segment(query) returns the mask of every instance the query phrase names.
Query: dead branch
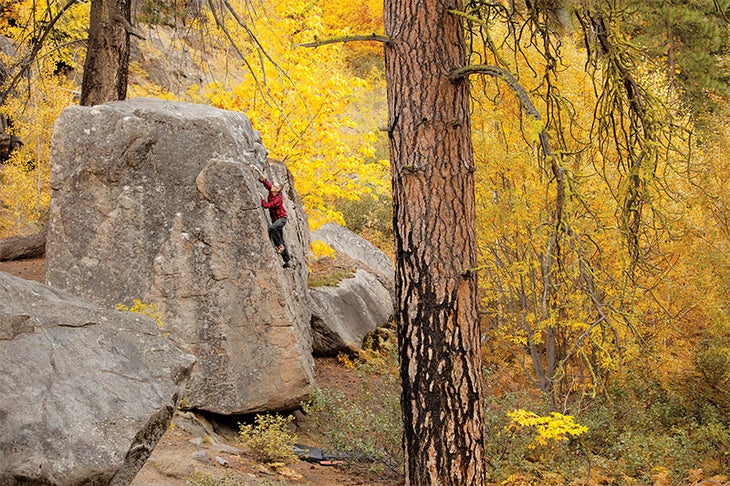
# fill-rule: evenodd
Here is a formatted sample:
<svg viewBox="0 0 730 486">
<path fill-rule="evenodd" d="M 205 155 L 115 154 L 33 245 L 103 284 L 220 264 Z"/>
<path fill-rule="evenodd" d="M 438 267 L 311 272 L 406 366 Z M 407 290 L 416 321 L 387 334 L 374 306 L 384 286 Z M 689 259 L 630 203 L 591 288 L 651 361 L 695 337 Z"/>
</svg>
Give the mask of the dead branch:
<svg viewBox="0 0 730 486">
<path fill-rule="evenodd" d="M 379 42 L 387 44 L 392 40 L 389 36 L 372 33 L 367 35 L 359 35 L 336 37 L 324 39 L 315 39 L 315 41 L 307 43 L 293 44 L 297 47 L 317 47 L 329 44 L 339 43 L 369 41 Z"/>
</svg>

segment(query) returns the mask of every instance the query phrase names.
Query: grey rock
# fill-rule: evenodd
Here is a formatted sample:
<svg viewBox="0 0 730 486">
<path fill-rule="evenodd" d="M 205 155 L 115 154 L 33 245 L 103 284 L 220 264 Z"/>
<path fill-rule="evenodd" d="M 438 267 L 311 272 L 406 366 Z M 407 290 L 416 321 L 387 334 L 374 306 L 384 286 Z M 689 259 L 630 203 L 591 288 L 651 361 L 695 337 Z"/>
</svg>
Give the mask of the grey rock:
<svg viewBox="0 0 730 486">
<path fill-rule="evenodd" d="M 372 274 L 361 269 L 356 271 L 355 276 L 344 280 L 336 287 L 313 287 L 309 292 L 313 315 L 311 323 L 313 332 L 313 352 L 318 355 L 331 355 L 361 347 L 363 339 L 368 332 L 377 327 L 385 324 L 392 318 L 393 304 L 389 290 Z"/>
<path fill-rule="evenodd" d="M 338 252 L 360 263 L 363 268 L 378 276 L 386 287 L 392 291 L 394 287 L 394 268 L 393 263 L 384 252 L 362 237 L 350 230 L 336 223 L 328 223 L 312 232 L 311 239 L 322 241 Z"/>
<path fill-rule="evenodd" d="M 138 23 L 134 27 L 141 32 L 141 37 L 133 36 L 130 40 L 130 59 L 135 60 L 144 66 L 144 73 L 135 73 L 136 76 L 146 76 L 147 81 L 163 87 L 179 97 L 185 96 L 186 92 L 193 84 L 204 85 L 214 80 L 209 72 L 193 60 L 190 50 L 186 45 L 190 42 L 200 42 L 200 39 L 185 38 L 193 33 L 186 29 L 180 29 L 159 25 L 149 25 Z"/>
<path fill-rule="evenodd" d="M 153 321 L 140 315 L 105 309 L 61 291 L 0 272 L 0 422 L 0 485 L 129 485 L 167 428 L 176 406 L 180 385 L 190 370 L 195 359 L 162 336 Z"/>
<path fill-rule="evenodd" d="M 211 462 L 207 452 L 202 450 L 199 450 L 192 453 L 192 458 L 202 463 L 206 464 L 210 464 Z"/>
<path fill-rule="evenodd" d="M 68 107 L 57 120 L 51 147 L 51 179 L 52 193 L 46 263 L 47 283 L 103 305 L 130 304 L 135 299 L 158 305 L 169 332 L 187 344 L 198 359 L 185 391 L 185 406 L 222 414 L 238 414 L 295 407 L 307 396 L 313 381 L 310 318 L 306 289 L 307 269 L 305 257 L 310 237 L 306 218 L 293 187 L 291 176 L 283 164 L 268 161 L 260 137 L 244 114 L 201 105 L 148 99 L 137 99 L 91 107 Z M 285 206 L 290 216 L 284 236 L 297 263 L 285 270 L 268 237 L 266 215 L 260 206 L 258 194 L 262 187 L 248 168 L 252 163 L 285 185 Z"/>
</svg>

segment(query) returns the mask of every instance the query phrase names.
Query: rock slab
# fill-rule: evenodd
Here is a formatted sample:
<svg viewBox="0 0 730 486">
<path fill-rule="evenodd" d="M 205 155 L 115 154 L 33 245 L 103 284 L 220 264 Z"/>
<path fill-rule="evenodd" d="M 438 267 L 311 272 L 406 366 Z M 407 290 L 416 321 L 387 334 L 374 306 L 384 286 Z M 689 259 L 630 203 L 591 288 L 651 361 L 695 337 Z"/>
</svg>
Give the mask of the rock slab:
<svg viewBox="0 0 730 486">
<path fill-rule="evenodd" d="M 393 264 L 384 252 L 354 232 L 336 223 L 328 223 L 313 231 L 311 238 L 325 243 L 337 251 L 335 259 L 344 257 L 353 264 L 354 276 L 343 280 L 335 286 L 314 287 L 309 290 L 310 304 L 312 311 L 313 352 L 317 355 L 332 355 L 362 347 L 363 338 L 372 330 L 388 323 L 393 316 L 394 302 L 393 298 L 394 282 Z"/>
<path fill-rule="evenodd" d="M 269 163 L 260 137 L 244 114 L 201 105 L 148 99 L 135 99 L 92 107 L 68 107 L 57 120 L 51 146 L 51 202 L 46 267 L 47 283 L 102 305 L 129 304 L 135 299 L 158 305 L 169 333 L 187 343 L 198 360 L 185 391 L 184 403 L 191 408 L 222 414 L 238 414 L 295 407 L 307 396 L 314 378 L 306 287 L 307 270 L 305 257 L 309 242 L 307 221 L 293 188 L 291 177 L 283 164 Z M 272 179 L 284 183 L 285 205 L 290 217 L 284 233 L 291 254 L 296 258 L 294 268 L 284 269 L 267 235 L 267 216 L 261 207 L 258 193 L 263 189 L 248 167 L 254 163 Z"/>
<path fill-rule="evenodd" d="M 343 254 L 360 263 L 362 268 L 377 276 L 388 289 L 394 289 L 394 268 L 393 263 L 384 252 L 368 241 L 352 231 L 336 223 L 326 223 L 312 232 L 311 240 L 319 240 L 327 244 L 337 252 Z"/>
<path fill-rule="evenodd" d="M 310 289 L 310 297 L 313 314 L 311 323 L 313 332 L 313 352 L 317 355 L 335 355 L 340 352 L 361 348 L 363 340 L 366 334 L 377 327 L 385 325 L 393 317 L 393 304 L 389 290 L 372 274 L 361 269 L 356 271 L 354 277 L 341 281 L 337 287 L 324 286 Z"/>
<path fill-rule="evenodd" d="M 0 485 L 127 485 L 131 482 L 168 426 L 177 404 L 179 386 L 191 369 L 195 359 L 162 336 L 153 321 L 140 315 L 105 309 L 61 291 L 0 272 L 0 422 Z"/>
</svg>

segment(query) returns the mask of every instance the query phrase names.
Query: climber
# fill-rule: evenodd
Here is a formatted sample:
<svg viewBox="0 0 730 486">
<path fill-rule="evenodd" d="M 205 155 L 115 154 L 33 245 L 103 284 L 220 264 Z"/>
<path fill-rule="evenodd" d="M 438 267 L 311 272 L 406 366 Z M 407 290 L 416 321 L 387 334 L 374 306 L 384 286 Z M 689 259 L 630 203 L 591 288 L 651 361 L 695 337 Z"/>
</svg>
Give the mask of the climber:
<svg viewBox="0 0 730 486">
<path fill-rule="evenodd" d="M 287 214 L 284 205 L 284 198 L 281 192 L 283 187 L 281 183 L 275 183 L 273 184 L 266 179 L 262 171 L 252 164 L 250 166 L 251 170 L 257 173 L 259 180 L 268 191 L 268 195 L 265 199 L 259 192 L 262 207 L 268 209 L 271 221 L 271 223 L 268 228 L 270 238 L 277 252 L 281 255 L 284 262 L 283 267 L 287 269 L 290 265 L 291 258 L 285 244 L 283 236 L 283 228 L 287 222 Z"/>
</svg>

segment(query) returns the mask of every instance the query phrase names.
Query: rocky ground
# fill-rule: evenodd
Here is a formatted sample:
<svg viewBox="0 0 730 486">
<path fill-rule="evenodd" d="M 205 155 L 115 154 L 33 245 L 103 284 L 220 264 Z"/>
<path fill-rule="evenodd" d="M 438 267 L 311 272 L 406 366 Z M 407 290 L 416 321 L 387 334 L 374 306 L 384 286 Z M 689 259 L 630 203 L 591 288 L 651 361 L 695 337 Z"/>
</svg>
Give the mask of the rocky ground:
<svg viewBox="0 0 730 486">
<path fill-rule="evenodd" d="M 236 421 L 228 421 L 189 412 L 179 412 L 174 418 L 173 423 L 156 447 L 151 456 L 132 484 L 132 486 L 281 486 L 285 485 L 330 486 L 363 485 L 392 486 L 402 484 L 401 480 L 370 477 L 362 472 L 358 472 L 345 463 L 332 465 L 302 461 L 285 467 L 274 468 L 256 461 L 251 454 L 236 443 Z M 345 392 L 357 389 L 357 373 L 343 366 L 333 359 L 317 359 L 315 365 L 316 380 L 319 386 Z M 43 258 L 17 261 L 0 262 L 0 270 L 26 279 L 44 282 L 45 270 Z M 312 428 L 303 415 L 299 414 L 296 431 L 300 443 L 318 447 L 317 430 Z"/>
</svg>

